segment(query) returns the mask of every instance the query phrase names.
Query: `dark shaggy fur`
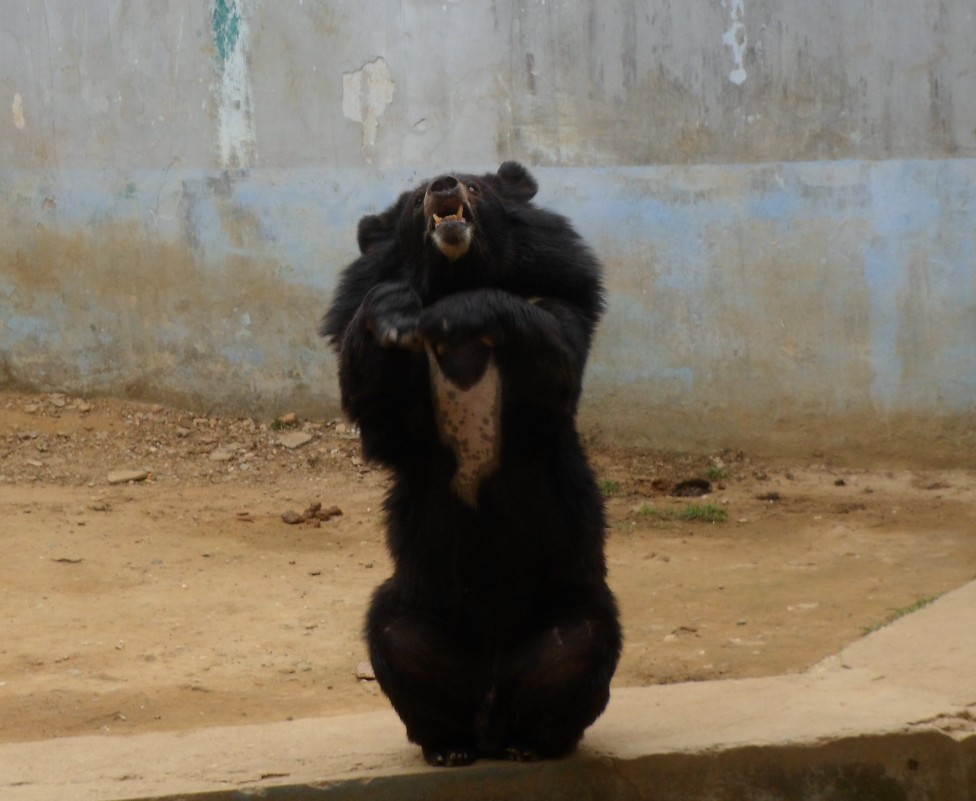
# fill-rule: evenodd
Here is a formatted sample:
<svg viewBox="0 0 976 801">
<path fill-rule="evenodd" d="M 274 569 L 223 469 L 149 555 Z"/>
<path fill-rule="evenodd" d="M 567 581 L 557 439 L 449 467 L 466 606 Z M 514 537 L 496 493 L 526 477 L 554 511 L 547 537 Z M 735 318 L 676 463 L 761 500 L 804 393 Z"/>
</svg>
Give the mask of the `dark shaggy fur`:
<svg viewBox="0 0 976 801">
<path fill-rule="evenodd" d="M 365 627 L 376 678 L 431 764 L 467 764 L 480 756 L 525 759 L 559 757 L 571 751 L 605 706 L 622 643 L 616 605 L 605 579 L 603 500 L 578 438 L 575 420 L 584 367 L 603 304 L 600 264 L 565 218 L 532 205 L 537 183 L 523 166 L 507 161 L 494 175 L 444 175 L 405 193 L 386 212 L 361 219 L 358 234 L 361 256 L 346 268 L 321 330 L 338 352 L 343 409 L 360 428 L 365 456 L 390 468 L 394 480 L 386 502 L 389 546 L 395 574 L 376 589 Z"/>
</svg>

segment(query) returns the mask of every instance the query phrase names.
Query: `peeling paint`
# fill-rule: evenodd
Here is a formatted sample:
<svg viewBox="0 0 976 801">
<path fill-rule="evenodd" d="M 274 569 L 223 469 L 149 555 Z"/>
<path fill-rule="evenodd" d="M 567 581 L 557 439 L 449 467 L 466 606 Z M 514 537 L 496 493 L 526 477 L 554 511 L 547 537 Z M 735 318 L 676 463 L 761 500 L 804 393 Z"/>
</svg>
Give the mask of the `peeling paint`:
<svg viewBox="0 0 976 801">
<path fill-rule="evenodd" d="M 240 32 L 240 14 L 235 0 L 215 0 L 213 14 L 213 25 L 215 46 L 221 63 L 226 63 L 228 56 L 234 51 Z"/>
<path fill-rule="evenodd" d="M 379 118 L 394 98 L 395 84 L 384 59 L 380 57 L 367 63 L 359 70 L 343 73 L 343 85 L 342 108 L 345 117 L 362 125 L 362 150 L 367 151 L 375 145 Z"/>
<path fill-rule="evenodd" d="M 23 101 L 20 93 L 15 93 L 13 98 L 12 107 L 13 124 L 18 130 L 22 130 L 26 127 L 26 122 L 23 110 Z"/>
<path fill-rule="evenodd" d="M 213 34 L 219 78 L 215 90 L 217 106 L 217 145 L 220 164 L 225 168 L 247 169 L 256 161 L 256 138 L 253 120 L 251 84 L 248 65 L 249 28 L 243 7 L 246 0 L 214 0 L 212 16 Z"/>
<path fill-rule="evenodd" d="M 744 20 L 744 0 L 731 0 L 730 15 L 731 26 L 723 35 L 723 43 L 732 50 L 734 67 L 728 77 L 733 84 L 740 85 L 746 81 L 747 73 L 744 67 L 744 60 L 748 40 Z"/>
</svg>

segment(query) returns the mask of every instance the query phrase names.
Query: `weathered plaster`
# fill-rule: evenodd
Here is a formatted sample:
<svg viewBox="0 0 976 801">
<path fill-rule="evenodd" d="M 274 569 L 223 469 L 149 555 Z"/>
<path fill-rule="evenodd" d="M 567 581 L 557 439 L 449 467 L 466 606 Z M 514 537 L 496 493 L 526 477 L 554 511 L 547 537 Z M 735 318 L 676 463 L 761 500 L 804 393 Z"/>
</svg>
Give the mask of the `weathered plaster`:
<svg viewBox="0 0 976 801">
<path fill-rule="evenodd" d="M 362 142 L 364 153 L 368 154 L 375 145 L 379 120 L 384 111 L 393 101 L 395 85 L 385 61 L 381 58 L 377 58 L 359 69 L 343 74 L 343 86 L 342 109 L 345 117 L 362 125 Z M 371 160 L 367 154 L 367 162 Z"/>
<path fill-rule="evenodd" d="M 0 24 L 0 89 L 11 111 L 0 129 L 0 372 L 2 385 L 139 395 L 226 409 L 337 411 L 334 363 L 314 330 L 342 265 L 355 255 L 355 222 L 419 179 L 451 168 L 489 169 L 512 157 L 537 169 L 543 203 L 569 214 L 607 264 L 610 307 L 594 350 L 583 412 L 588 425 L 625 439 L 678 447 L 776 443 L 799 449 L 923 450 L 965 459 L 973 444 L 976 388 L 976 96 L 970 88 L 976 13 L 970 4 L 945 0 L 781 4 L 758 0 L 690 4 L 669 0 L 461 3 L 271 3 L 258 0 L 162 0 L 149 4 L 49 0 L 9 5 Z"/>
</svg>

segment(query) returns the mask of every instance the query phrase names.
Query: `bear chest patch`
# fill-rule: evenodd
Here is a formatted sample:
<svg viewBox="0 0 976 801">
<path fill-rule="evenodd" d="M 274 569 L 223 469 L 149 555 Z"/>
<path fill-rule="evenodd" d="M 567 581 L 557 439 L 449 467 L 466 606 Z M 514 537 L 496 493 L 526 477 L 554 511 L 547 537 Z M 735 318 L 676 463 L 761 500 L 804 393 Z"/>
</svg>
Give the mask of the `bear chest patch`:
<svg viewBox="0 0 976 801">
<path fill-rule="evenodd" d="M 477 505 L 477 494 L 482 481 L 496 469 L 499 463 L 500 443 L 501 380 L 491 349 L 484 343 L 476 342 L 446 349 L 442 346 L 430 350 L 431 380 L 435 414 L 441 440 L 455 455 L 457 468 L 450 484 L 456 495 L 473 508 Z"/>
</svg>

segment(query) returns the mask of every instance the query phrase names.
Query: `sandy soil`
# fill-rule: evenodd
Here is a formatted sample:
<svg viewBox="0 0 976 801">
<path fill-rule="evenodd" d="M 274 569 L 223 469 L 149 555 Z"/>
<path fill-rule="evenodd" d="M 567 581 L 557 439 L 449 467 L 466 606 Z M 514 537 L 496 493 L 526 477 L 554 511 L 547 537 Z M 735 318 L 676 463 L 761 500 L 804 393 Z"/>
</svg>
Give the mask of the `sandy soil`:
<svg viewBox="0 0 976 801">
<path fill-rule="evenodd" d="M 380 708 L 386 703 L 374 682 L 356 677 L 365 653 L 359 631 L 370 591 L 390 570 L 382 539 L 383 473 L 362 463 L 355 432 L 340 421 L 299 421 L 283 425 L 247 419 L 221 419 L 162 407 L 48 395 L 0 394 L 0 669 L 0 742 L 94 733 L 122 734 L 324 715 Z M 776 674 L 801 670 L 895 616 L 976 576 L 976 473 L 969 471 L 858 470 L 819 464 L 761 464 L 735 453 L 680 457 L 589 444 L 591 455 L 608 497 L 611 582 L 622 607 L 626 641 L 616 686 Z M 681 480 L 706 478 L 713 484 L 706 497 L 672 497 Z M 343 513 L 300 520 L 313 502 Z M 684 519 L 690 509 L 727 518 L 717 522 Z M 118 470 L 142 471 L 135 481 L 109 483 Z"/>
</svg>

